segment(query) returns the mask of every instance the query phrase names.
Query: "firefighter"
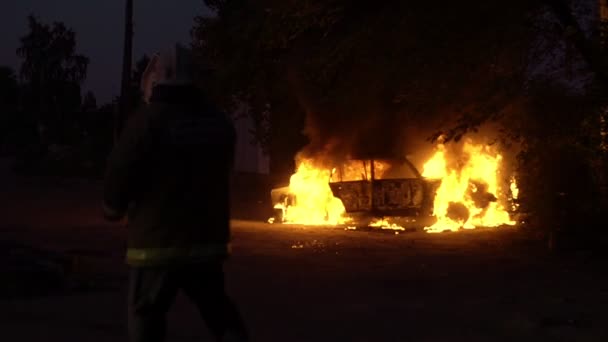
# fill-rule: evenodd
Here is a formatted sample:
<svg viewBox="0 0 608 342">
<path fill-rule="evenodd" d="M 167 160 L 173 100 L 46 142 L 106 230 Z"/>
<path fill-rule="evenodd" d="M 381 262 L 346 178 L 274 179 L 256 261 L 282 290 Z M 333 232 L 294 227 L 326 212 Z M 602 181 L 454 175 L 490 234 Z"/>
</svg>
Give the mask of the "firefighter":
<svg viewBox="0 0 608 342">
<path fill-rule="evenodd" d="M 230 119 L 207 102 L 192 81 L 191 51 L 180 46 L 155 55 L 151 60 L 142 77 L 142 92 L 146 105 L 130 118 L 108 160 L 104 188 L 104 213 L 107 220 L 118 221 L 127 216 L 128 234 L 126 261 L 130 268 L 128 301 L 129 333 L 131 341 L 164 341 L 166 327 L 166 314 L 181 289 L 197 306 L 209 329 L 218 341 L 248 341 L 247 332 L 236 307 L 226 294 L 224 284 L 223 262 L 229 253 L 229 180 L 234 156 L 235 132 Z"/>
</svg>

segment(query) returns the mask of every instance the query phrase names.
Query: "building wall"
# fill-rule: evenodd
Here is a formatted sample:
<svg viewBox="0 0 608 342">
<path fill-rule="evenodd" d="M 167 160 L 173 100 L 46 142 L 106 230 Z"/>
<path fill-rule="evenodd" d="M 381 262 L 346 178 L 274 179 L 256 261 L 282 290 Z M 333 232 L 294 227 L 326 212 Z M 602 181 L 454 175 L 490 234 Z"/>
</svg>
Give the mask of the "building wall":
<svg viewBox="0 0 608 342">
<path fill-rule="evenodd" d="M 233 119 L 237 135 L 235 165 L 235 171 L 244 173 L 269 174 L 269 159 L 267 155 L 265 155 L 262 149 L 257 143 L 253 142 L 253 137 L 251 132 L 254 127 L 253 122 L 250 117 L 243 115 L 239 115 L 243 112 L 238 112 L 233 115 Z"/>
</svg>

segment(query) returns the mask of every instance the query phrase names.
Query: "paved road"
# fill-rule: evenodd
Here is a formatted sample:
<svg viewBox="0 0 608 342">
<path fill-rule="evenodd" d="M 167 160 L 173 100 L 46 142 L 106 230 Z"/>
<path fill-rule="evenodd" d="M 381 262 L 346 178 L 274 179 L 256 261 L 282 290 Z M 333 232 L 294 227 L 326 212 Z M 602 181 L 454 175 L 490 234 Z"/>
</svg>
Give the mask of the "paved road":
<svg viewBox="0 0 608 342">
<path fill-rule="evenodd" d="M 228 288 L 241 306 L 257 341 L 606 341 L 608 316 L 603 308 L 608 301 L 608 282 L 604 274 L 581 262 L 581 258 L 562 260 L 542 254 L 519 232 L 512 230 L 440 235 L 408 234 L 396 235 L 381 233 L 344 231 L 336 229 L 275 226 L 237 220 L 234 225 L 234 256 L 227 264 Z M 116 341 L 124 336 L 124 285 L 126 270 L 122 262 L 122 227 L 46 228 L 42 231 L 7 231 L 3 236 L 79 255 L 83 261 L 75 275 L 91 281 L 90 288 L 48 296 L 5 300 L 1 302 L 0 321 L 4 322 L 3 332 L 16 341 Z M 194 341 L 207 334 L 193 308 L 181 298 L 171 313 L 171 341 Z"/>
</svg>

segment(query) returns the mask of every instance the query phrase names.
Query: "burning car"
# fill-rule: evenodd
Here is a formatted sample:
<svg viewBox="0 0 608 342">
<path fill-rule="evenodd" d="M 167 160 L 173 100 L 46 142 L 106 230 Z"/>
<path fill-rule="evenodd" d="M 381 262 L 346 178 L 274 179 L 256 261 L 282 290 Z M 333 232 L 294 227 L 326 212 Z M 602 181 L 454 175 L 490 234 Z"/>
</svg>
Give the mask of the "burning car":
<svg viewBox="0 0 608 342">
<path fill-rule="evenodd" d="M 340 201 L 344 211 L 349 218 L 359 223 L 366 223 L 375 218 L 386 217 L 431 217 L 433 213 L 433 202 L 435 193 L 441 182 L 439 179 L 431 179 L 423 177 L 414 165 L 406 158 L 399 159 L 349 159 L 327 169 L 325 182 L 330 190 L 332 197 Z M 271 190 L 271 199 L 275 209 L 275 216 L 270 220 L 282 222 L 290 222 L 294 218 L 291 212 L 298 207 L 300 203 L 298 197 L 290 187 L 282 187 Z M 329 211 L 327 215 L 332 216 Z"/>
<path fill-rule="evenodd" d="M 415 229 L 422 225 L 426 231 L 432 233 L 482 227 L 497 227 L 516 224 L 512 217 L 517 208 L 518 189 L 516 181 L 503 166 L 503 157 L 495 145 L 475 143 L 470 139 L 465 139 L 459 144 L 448 147 L 441 143 L 437 145 L 435 151 L 423 165 L 422 173 L 406 158 L 365 158 L 349 159 L 331 163 L 325 162 L 326 158 L 297 158 L 297 169 L 290 179 L 289 186 L 271 190 L 271 199 L 276 213 L 268 222 L 294 223 L 308 225 L 339 225 L 358 226 L 367 225 L 385 228 L 405 229 L 401 224 L 403 218 L 407 222 L 416 221 Z"/>
</svg>

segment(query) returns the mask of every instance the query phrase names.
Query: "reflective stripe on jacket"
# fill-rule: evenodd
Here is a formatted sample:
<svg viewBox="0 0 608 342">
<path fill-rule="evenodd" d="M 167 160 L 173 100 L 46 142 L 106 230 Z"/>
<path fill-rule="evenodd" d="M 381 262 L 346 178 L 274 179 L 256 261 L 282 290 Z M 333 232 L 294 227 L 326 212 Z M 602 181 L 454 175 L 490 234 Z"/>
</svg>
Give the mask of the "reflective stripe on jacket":
<svg viewBox="0 0 608 342">
<path fill-rule="evenodd" d="M 230 253 L 230 244 L 208 244 L 204 245 L 181 247 L 144 248 L 127 248 L 126 263 L 132 266 L 156 266 L 173 263 L 192 262 L 202 262 L 221 259 L 225 259 Z"/>
</svg>

